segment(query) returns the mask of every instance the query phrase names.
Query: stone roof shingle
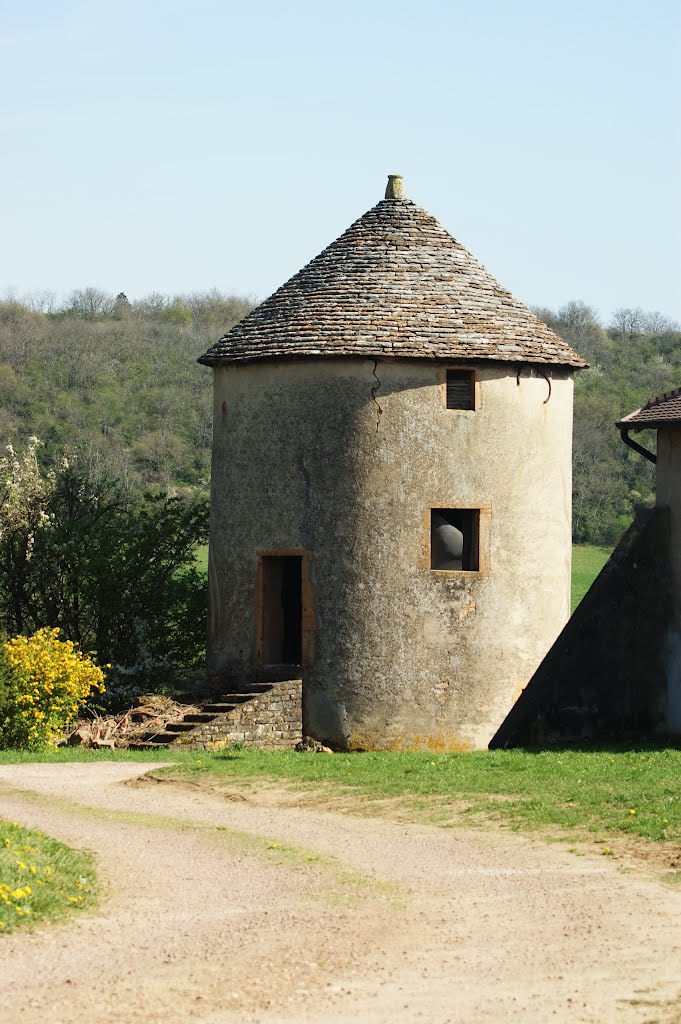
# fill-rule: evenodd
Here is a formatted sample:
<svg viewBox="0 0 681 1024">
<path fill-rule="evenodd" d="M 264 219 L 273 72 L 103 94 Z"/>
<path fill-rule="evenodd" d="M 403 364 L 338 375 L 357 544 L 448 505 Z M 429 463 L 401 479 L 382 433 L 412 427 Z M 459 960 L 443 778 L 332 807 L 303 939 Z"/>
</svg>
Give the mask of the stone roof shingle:
<svg viewBox="0 0 681 1024">
<path fill-rule="evenodd" d="M 643 407 L 624 417 L 615 425 L 619 427 L 652 428 L 674 423 L 681 423 L 681 388 L 677 388 L 649 399 Z"/>
<path fill-rule="evenodd" d="M 584 368 L 588 364 L 507 290 L 429 214 L 407 198 L 388 198 L 375 205 L 320 254 L 229 331 L 198 360 L 206 365 L 267 359 L 352 356 L 527 362 Z"/>
</svg>

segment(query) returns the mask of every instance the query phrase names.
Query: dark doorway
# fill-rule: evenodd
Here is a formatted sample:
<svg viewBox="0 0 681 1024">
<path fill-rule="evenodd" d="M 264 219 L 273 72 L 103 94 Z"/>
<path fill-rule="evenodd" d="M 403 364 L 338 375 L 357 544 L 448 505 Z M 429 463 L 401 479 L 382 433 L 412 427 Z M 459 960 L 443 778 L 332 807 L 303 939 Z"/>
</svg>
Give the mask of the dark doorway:
<svg viewBox="0 0 681 1024">
<path fill-rule="evenodd" d="M 297 555 L 262 556 L 262 657 L 264 665 L 281 665 L 300 666 L 302 662 L 302 557 Z"/>
</svg>

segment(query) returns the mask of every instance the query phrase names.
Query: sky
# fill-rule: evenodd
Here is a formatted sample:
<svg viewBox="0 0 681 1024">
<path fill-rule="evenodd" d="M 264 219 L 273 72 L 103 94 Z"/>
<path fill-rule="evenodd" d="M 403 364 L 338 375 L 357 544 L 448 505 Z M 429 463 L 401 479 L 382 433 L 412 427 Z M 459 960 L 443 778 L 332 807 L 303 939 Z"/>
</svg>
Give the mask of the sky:
<svg viewBox="0 0 681 1024">
<path fill-rule="evenodd" d="M 0 152 L 0 295 L 46 289 L 62 294 L 91 285 L 130 297 L 210 289 L 263 299 L 383 197 L 387 173 L 403 173 L 408 195 L 431 213 L 522 301 L 554 309 L 575 298 L 596 307 L 605 323 L 616 308 L 637 305 L 681 321 L 681 6 L 677 0 L 423 0 L 346 0 L 339 4 L 315 0 L 252 0 L 235 4 L 225 0 L 73 0 L 0 0 L 0 110 L 5 133 Z"/>
</svg>

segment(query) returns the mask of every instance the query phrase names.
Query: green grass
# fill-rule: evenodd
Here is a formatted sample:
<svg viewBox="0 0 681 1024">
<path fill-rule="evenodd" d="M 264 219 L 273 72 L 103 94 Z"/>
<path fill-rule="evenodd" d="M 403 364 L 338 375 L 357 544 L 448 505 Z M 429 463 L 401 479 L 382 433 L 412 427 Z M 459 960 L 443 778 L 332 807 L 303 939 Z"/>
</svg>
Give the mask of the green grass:
<svg viewBox="0 0 681 1024">
<path fill-rule="evenodd" d="M 277 780 L 299 788 L 306 798 L 318 799 L 332 807 L 347 801 L 352 812 L 385 813 L 380 801 L 396 801 L 413 820 L 427 820 L 442 824 L 474 822 L 489 817 L 518 829 L 537 829 L 625 835 L 658 842 L 681 841 L 681 748 L 641 744 L 632 747 L 613 745 L 612 749 L 519 750 L 442 754 L 424 752 L 341 754 L 330 755 L 242 750 L 199 752 L 118 753 L 71 750 L 43 753 L 0 752 L 0 763 L 130 760 L 145 762 L 162 759 L 173 762 L 162 774 L 210 786 L 238 782 Z"/>
<path fill-rule="evenodd" d="M 400 800 L 414 817 L 444 823 L 456 816 L 461 821 L 492 817 L 518 828 L 580 829 L 596 833 L 618 833 L 662 842 L 681 839 L 681 749 L 641 745 L 634 750 L 622 745 L 606 750 L 570 749 L 532 752 L 525 750 L 435 755 L 424 753 L 371 753 L 327 756 L 250 750 L 200 754 L 168 750 L 155 752 L 60 750 L 41 753 L 0 752 L 0 763 L 11 763 L 119 760 L 174 762 L 169 772 L 179 779 L 201 780 L 209 785 L 232 780 L 280 780 L 318 794 L 332 804 L 335 798 L 357 797 L 365 807 L 380 812 L 377 801 Z M 611 553 L 610 548 L 576 544 L 573 549 L 573 609 L 582 598 Z M 207 565 L 207 547 L 197 552 L 197 564 Z"/>
<path fill-rule="evenodd" d="M 207 575 L 208 571 L 208 545 L 201 545 L 196 548 L 195 555 L 195 564 L 197 569 L 201 572 Z"/>
<path fill-rule="evenodd" d="M 343 754 L 327 755 L 286 752 L 234 751 L 192 754 L 166 771 L 177 778 L 212 781 L 262 778 L 286 780 L 304 789 L 322 786 L 330 803 L 353 793 L 368 807 L 367 801 L 400 798 L 419 816 L 443 822 L 455 817 L 464 821 L 483 814 L 519 828 L 578 828 L 591 832 L 616 832 L 656 841 L 681 840 L 681 749 L 652 747 L 635 749 L 534 751 L 522 750 L 432 755 L 424 752 Z"/>
<path fill-rule="evenodd" d="M 92 858 L 89 854 L 74 850 L 40 832 L 23 828 L 16 822 L 0 819 L 0 935 L 16 929 L 58 919 L 77 910 L 93 906 L 97 899 L 96 875 Z"/>
<path fill-rule="evenodd" d="M 579 604 L 609 558 L 613 548 L 589 545 L 573 545 L 572 552 L 572 574 L 571 609 L 572 613 Z"/>
</svg>

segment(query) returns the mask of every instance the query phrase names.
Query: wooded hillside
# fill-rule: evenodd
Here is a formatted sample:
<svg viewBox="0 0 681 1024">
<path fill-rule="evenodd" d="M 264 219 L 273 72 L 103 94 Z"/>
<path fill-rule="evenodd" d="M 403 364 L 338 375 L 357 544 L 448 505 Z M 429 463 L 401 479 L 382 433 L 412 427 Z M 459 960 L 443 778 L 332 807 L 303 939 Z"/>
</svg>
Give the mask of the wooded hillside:
<svg viewBox="0 0 681 1024">
<path fill-rule="evenodd" d="M 16 442 L 35 434 L 45 443 L 45 458 L 61 448 L 75 450 L 91 472 L 117 475 L 127 488 L 177 490 L 208 485 L 211 437 L 211 371 L 195 363 L 211 342 L 253 307 L 248 300 L 215 292 L 172 297 L 153 295 L 131 304 L 122 293 L 116 299 L 91 287 L 74 293 L 63 308 L 43 311 L 17 301 L 0 302 L 0 442 Z M 33 306 L 46 304 L 38 297 Z"/>
<path fill-rule="evenodd" d="M 59 307 L 48 293 L 0 303 L 0 443 L 19 445 L 33 434 L 44 442 L 46 458 L 65 449 L 76 451 L 90 471 L 117 475 L 126 488 L 185 492 L 207 486 L 209 478 L 211 433 L 211 371 L 196 364 L 196 358 L 253 306 L 249 299 L 213 292 L 171 297 L 155 294 L 131 304 L 121 292 L 116 298 L 91 287 L 75 292 Z M 681 331 L 660 314 L 634 309 L 619 310 L 606 328 L 592 309 L 574 301 L 556 312 L 544 309 L 534 311 L 591 363 L 591 368 L 576 375 L 574 450 L 574 537 L 579 542 L 614 543 L 637 511 L 653 501 L 654 467 L 625 447 L 613 423 L 655 394 L 681 385 Z M 643 442 L 652 445 L 654 432 Z"/>
<path fill-rule="evenodd" d="M 654 501 L 654 466 L 624 445 L 614 423 L 642 405 L 649 397 L 681 385 L 681 332 L 678 325 L 657 312 L 647 313 L 638 307 L 617 310 L 607 328 L 602 326 L 595 311 L 582 302 L 570 302 L 556 313 L 546 309 L 535 309 L 535 313 L 589 361 L 591 368 L 576 374 L 575 385 L 573 464 L 573 539 L 581 543 L 612 544 L 618 540 L 638 510 L 651 506 Z M 645 446 L 654 451 L 655 431 L 646 431 L 640 439 Z"/>
</svg>

